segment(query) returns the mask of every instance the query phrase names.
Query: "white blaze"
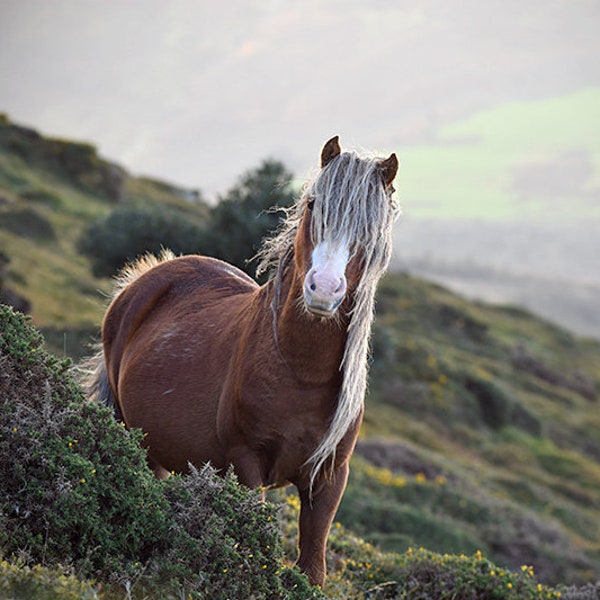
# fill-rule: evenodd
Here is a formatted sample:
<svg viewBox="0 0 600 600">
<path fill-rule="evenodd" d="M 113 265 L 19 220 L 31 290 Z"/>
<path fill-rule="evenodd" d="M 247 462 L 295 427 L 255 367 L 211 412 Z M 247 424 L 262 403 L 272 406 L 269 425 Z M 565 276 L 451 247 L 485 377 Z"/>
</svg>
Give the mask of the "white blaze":
<svg viewBox="0 0 600 600">
<path fill-rule="evenodd" d="M 312 253 L 312 261 L 311 268 L 305 278 L 304 285 L 304 295 L 307 308 L 312 311 L 322 314 L 332 314 L 344 298 L 347 287 L 345 273 L 349 258 L 349 252 L 347 242 L 343 240 L 336 245 L 332 245 L 326 241 L 322 241 L 315 246 Z"/>
</svg>

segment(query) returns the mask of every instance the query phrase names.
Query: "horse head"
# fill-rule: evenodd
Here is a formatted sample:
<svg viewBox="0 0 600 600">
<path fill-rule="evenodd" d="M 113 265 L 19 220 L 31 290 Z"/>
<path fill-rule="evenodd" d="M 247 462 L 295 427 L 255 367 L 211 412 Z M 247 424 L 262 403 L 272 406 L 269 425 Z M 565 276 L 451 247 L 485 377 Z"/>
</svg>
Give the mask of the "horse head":
<svg viewBox="0 0 600 600">
<path fill-rule="evenodd" d="M 360 159 L 353 153 L 343 153 L 337 136 L 326 142 L 321 154 L 321 171 L 312 184 L 308 186 L 303 197 L 304 208 L 295 243 L 296 268 L 305 275 L 302 287 L 304 305 L 307 311 L 317 317 L 332 318 L 345 298 L 355 291 L 365 271 L 372 263 L 373 248 L 381 246 L 379 238 L 388 222 L 387 213 L 391 208 L 392 184 L 398 169 L 398 161 L 395 153 L 386 159 Z"/>
</svg>

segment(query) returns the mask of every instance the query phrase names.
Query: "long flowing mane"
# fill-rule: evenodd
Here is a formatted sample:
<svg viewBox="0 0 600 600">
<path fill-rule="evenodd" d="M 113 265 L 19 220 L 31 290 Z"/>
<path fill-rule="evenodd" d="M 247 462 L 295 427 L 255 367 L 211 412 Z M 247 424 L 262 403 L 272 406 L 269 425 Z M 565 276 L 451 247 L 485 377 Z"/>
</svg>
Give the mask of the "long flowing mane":
<svg viewBox="0 0 600 600">
<path fill-rule="evenodd" d="M 307 461 L 313 480 L 330 459 L 332 466 L 336 447 L 361 413 L 367 384 L 369 341 L 374 312 L 375 286 L 390 262 L 392 243 L 392 225 L 399 212 L 399 207 L 392 197 L 393 188 L 385 189 L 379 169 L 381 158 L 362 158 L 351 150 L 336 157 L 307 184 L 298 202 L 290 208 L 278 234 L 265 241 L 258 255 L 257 273 L 269 272 L 275 287 L 273 310 L 276 319 L 281 280 L 292 262 L 294 242 L 307 202 L 314 202 L 312 209 L 311 233 L 313 245 L 325 241 L 332 245 L 347 244 L 352 255 L 360 254 L 362 261 L 362 274 L 354 294 L 345 349 L 341 364 L 342 380 L 336 409 L 327 434 Z"/>
</svg>

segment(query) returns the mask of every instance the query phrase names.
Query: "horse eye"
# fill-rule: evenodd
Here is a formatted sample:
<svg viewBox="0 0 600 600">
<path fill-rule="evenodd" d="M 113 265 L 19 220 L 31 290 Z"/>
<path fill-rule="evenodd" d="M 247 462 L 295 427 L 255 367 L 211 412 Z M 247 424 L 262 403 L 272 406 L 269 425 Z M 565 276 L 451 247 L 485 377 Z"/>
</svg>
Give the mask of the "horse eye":
<svg viewBox="0 0 600 600">
<path fill-rule="evenodd" d="M 315 201 L 316 200 L 312 199 L 307 202 L 307 206 L 310 211 L 312 211 L 314 206 Z"/>
</svg>

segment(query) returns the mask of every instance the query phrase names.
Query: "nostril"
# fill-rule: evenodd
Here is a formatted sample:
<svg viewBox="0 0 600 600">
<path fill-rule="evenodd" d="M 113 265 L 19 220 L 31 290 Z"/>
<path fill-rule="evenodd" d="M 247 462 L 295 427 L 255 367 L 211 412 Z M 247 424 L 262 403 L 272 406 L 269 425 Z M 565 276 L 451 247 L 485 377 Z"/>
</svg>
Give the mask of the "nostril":
<svg viewBox="0 0 600 600">
<path fill-rule="evenodd" d="M 311 270 L 307 276 L 307 283 L 308 287 L 312 292 L 316 292 L 317 287 L 315 279 L 315 274 L 313 270 Z"/>
<path fill-rule="evenodd" d="M 334 293 L 337 294 L 341 294 L 345 293 L 346 289 L 346 280 L 343 276 L 341 279 L 340 277 L 340 283 Z"/>
<path fill-rule="evenodd" d="M 346 277 L 322 272 L 317 272 L 311 270 L 306 277 L 304 285 L 307 292 L 321 296 L 325 298 L 329 296 L 341 296 L 345 294 L 347 288 Z"/>
</svg>

